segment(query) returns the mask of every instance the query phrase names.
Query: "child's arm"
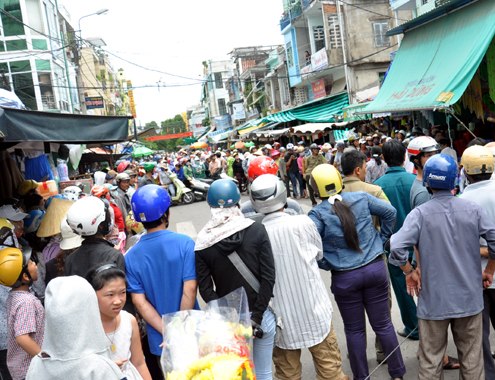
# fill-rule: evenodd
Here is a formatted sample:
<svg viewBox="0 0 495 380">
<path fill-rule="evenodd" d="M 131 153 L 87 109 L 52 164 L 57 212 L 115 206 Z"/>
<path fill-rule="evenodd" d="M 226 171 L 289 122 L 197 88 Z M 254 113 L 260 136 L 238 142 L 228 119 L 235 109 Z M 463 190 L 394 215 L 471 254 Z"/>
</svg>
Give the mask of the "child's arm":
<svg viewBox="0 0 495 380">
<path fill-rule="evenodd" d="M 131 344 L 130 348 L 131 352 L 131 356 L 130 361 L 136 368 L 144 380 L 152 380 L 152 378 L 146 364 L 142 348 L 139 330 L 139 328 L 135 317 L 131 315 L 132 334 L 131 339 Z"/>
<path fill-rule="evenodd" d="M 37 355 L 37 354 L 41 352 L 41 348 L 38 344 L 30 335 L 31 334 L 23 334 L 25 335 L 20 335 L 15 338 L 16 341 L 19 346 L 27 353 L 31 356 L 33 357 Z"/>
</svg>

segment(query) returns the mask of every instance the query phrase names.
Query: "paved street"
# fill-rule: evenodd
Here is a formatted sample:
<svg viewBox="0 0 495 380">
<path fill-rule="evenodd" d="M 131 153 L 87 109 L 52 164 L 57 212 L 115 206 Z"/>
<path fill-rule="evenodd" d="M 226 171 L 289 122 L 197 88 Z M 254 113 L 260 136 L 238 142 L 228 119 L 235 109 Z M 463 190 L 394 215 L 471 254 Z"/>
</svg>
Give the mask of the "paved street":
<svg viewBox="0 0 495 380">
<path fill-rule="evenodd" d="M 210 215 L 208 204 L 204 201 L 187 205 L 172 206 L 171 210 L 171 218 L 170 229 L 179 232 L 189 235 L 194 239 L 200 230 L 208 220 Z M 403 342 L 404 338 L 399 337 L 399 343 L 402 342 L 401 349 L 407 371 L 405 379 L 416 379 L 418 372 L 416 354 L 419 342 L 407 340 Z M 342 320 L 336 304 L 330 292 L 330 299 L 332 300 L 334 311 L 333 321 L 343 359 L 344 369 L 347 375 L 351 375 L 349 362 L 346 356 L 347 354 L 345 337 Z M 370 372 L 377 366 L 374 350 L 374 334 L 369 324 L 367 328 L 368 352 L 368 361 Z M 309 352 L 305 350 L 302 355 L 303 365 L 303 380 L 315 379 L 315 374 Z M 401 323 L 399 311 L 394 298 L 392 310 L 392 317 L 396 330 L 403 327 Z M 370 378 L 375 380 L 389 379 L 386 365 L 379 368 Z M 458 379 L 459 370 L 445 371 L 445 380 Z M 448 350 L 448 354 L 457 357 L 451 334 L 450 336 Z M 322 271 L 322 276 L 329 290 L 330 287 L 331 277 L 329 272 Z M 311 206 L 310 201 L 303 198 L 300 202 L 306 212 L 310 210 Z M 495 343 L 494 334 L 492 334 L 492 347 L 495 347 Z M 249 199 L 243 195 L 243 201 Z"/>
</svg>

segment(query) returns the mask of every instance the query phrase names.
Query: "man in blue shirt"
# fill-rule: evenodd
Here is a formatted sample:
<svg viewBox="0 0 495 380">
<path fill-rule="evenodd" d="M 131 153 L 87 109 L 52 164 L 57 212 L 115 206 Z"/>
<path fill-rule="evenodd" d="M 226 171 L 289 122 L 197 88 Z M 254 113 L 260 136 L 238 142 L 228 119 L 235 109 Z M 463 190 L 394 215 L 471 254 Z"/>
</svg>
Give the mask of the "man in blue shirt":
<svg viewBox="0 0 495 380">
<path fill-rule="evenodd" d="M 167 230 L 169 223 L 169 209 L 171 202 L 169 195 L 164 189 L 157 185 L 148 185 L 138 189 L 132 199 L 132 207 L 136 221 L 141 222 L 147 231 L 137 244 L 130 249 L 125 256 L 128 290 L 131 295 L 134 305 L 147 324 L 148 338 L 151 353 L 159 359 L 161 354 L 162 332 L 162 315 L 188 309 L 198 308 L 196 300 L 197 285 L 195 263 L 194 241 L 187 236 Z"/>
<path fill-rule="evenodd" d="M 397 232 L 401 227 L 406 217 L 411 210 L 410 197 L 411 188 L 415 179 L 413 174 L 407 173 L 403 165 L 405 160 L 406 148 L 397 140 L 390 140 L 383 145 L 382 152 L 384 159 L 388 166 L 386 173 L 381 177 L 377 179 L 374 183 L 382 188 L 391 203 L 397 211 L 397 218 L 394 232 Z M 417 329 L 416 305 L 413 298 L 407 294 L 404 277 L 400 269 L 392 265 L 388 264 L 390 278 L 400 311 L 404 329 L 397 332 L 402 336 L 409 336 L 410 339 L 419 340 L 419 335 Z M 412 260 L 413 251 L 410 249 L 409 261 Z"/>
<path fill-rule="evenodd" d="M 419 380 L 442 379 L 442 358 L 445 352 L 448 339 L 448 330 L 450 326 L 458 352 L 461 365 L 459 379 L 484 379 L 484 372 L 482 346 L 482 334 L 483 286 L 487 287 L 492 283 L 495 266 L 495 224 L 482 207 L 473 202 L 452 196 L 457 174 L 457 165 L 452 157 L 444 154 L 439 154 L 429 158 L 424 167 L 424 183 L 433 194 L 432 199 L 411 211 L 400 230 L 392 236 L 390 241 L 391 251 L 389 262 L 402 270 L 406 280 L 408 294 L 418 295 L 418 314 L 420 337 L 418 354 L 419 358 Z M 489 262 L 482 273 L 481 267 L 480 246 L 479 237 L 485 238 L 488 248 Z M 420 253 L 420 270 L 413 267 L 408 260 L 410 246 L 417 246 Z"/>
</svg>

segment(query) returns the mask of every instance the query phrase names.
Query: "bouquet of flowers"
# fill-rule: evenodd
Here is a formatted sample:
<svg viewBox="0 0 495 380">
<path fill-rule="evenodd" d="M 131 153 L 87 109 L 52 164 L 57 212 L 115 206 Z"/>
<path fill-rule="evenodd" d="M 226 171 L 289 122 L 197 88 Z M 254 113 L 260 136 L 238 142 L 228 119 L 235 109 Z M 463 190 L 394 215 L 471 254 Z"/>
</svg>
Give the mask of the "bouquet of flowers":
<svg viewBox="0 0 495 380">
<path fill-rule="evenodd" d="M 164 327 L 163 331 L 164 339 L 161 361 L 167 380 L 255 380 L 254 367 L 251 359 L 252 337 L 252 331 L 247 299 L 244 289 L 240 288 L 220 299 L 208 303 L 206 309 L 201 311 L 192 310 L 163 315 Z"/>
</svg>

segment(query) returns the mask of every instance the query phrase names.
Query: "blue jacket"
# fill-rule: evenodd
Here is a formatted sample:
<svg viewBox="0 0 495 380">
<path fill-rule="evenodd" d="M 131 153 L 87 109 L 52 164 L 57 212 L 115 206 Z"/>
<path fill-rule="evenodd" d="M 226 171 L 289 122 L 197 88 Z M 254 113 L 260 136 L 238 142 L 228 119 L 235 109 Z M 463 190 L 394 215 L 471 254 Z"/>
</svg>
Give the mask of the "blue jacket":
<svg viewBox="0 0 495 380">
<path fill-rule="evenodd" d="M 396 219 L 396 210 L 392 205 L 364 192 L 351 192 L 349 193 L 341 193 L 343 200 L 351 209 L 355 217 L 357 231 L 362 252 L 356 252 L 348 247 L 344 237 L 342 226 L 338 217 L 335 213 L 331 204 L 325 200 L 310 211 L 308 215 L 315 223 L 322 238 L 324 255 L 332 270 L 342 271 L 358 268 L 371 262 L 384 251 L 383 244 L 392 234 Z M 381 232 L 376 231 L 371 215 L 377 215 L 381 221 Z"/>
</svg>

